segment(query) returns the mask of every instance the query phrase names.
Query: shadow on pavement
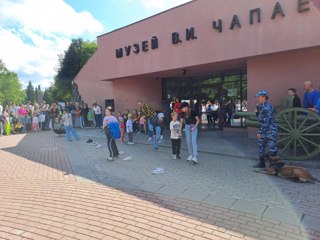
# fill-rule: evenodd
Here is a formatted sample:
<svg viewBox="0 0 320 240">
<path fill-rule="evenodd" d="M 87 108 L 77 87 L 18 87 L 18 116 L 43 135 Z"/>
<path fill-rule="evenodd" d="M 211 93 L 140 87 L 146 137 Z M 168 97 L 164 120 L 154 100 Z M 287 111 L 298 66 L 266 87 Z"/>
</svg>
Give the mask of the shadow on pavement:
<svg viewBox="0 0 320 240">
<path fill-rule="evenodd" d="M 58 137 L 51 132 L 34 133 L 0 138 L 1 150 L 22 157 L 31 161 L 36 164 L 19 168 L 19 161 L 0 161 L 4 164 L 8 164 L 13 171 L 19 169 L 14 174 L 16 179 L 45 179 L 50 180 L 95 182 L 124 192 L 201 222 L 233 232 L 235 236 L 250 237 L 259 239 L 260 234 L 245 226 L 253 223 L 258 230 L 259 221 L 263 229 L 274 228 L 274 234 L 280 234 L 281 228 L 287 228 L 285 232 L 292 226 L 301 225 L 299 230 L 304 239 L 309 234 L 311 240 L 315 230 L 320 232 L 320 193 L 319 186 L 313 185 L 299 185 L 280 179 L 255 174 L 247 167 L 252 165 L 253 161 L 245 160 L 247 154 L 252 154 L 252 149 L 246 152 L 241 141 L 243 135 L 233 136 L 232 140 L 228 142 L 229 135 L 220 142 L 221 132 L 208 137 L 201 133 L 199 140 L 205 143 L 201 146 L 203 159 L 199 166 L 184 165 L 167 160 L 163 160 L 167 169 L 172 169 L 164 178 L 150 174 L 150 170 L 159 165 L 155 156 L 146 145 L 144 136 L 136 136 L 136 140 L 142 142 L 130 149 L 126 146 L 119 146 L 134 156 L 133 162 L 126 162 L 119 159 L 114 162 L 105 162 L 108 152 L 105 147 L 98 152 L 84 142 L 91 136 L 96 136 L 94 139 L 103 143 L 104 139 L 103 135 L 99 136 L 96 131 L 79 131 L 83 139 L 79 142 L 67 143 L 64 137 Z M 277 195 L 271 201 L 289 202 L 292 209 L 284 207 L 281 213 L 281 206 L 273 209 L 271 203 L 267 207 L 263 204 L 266 195 Z M 169 142 L 165 139 L 162 145 L 164 150 L 158 155 L 162 160 L 170 156 Z M 246 188 L 246 184 L 257 189 L 257 196 Z M 229 159 L 240 153 L 244 155 L 236 162 Z M 136 161 L 140 153 L 142 158 L 151 158 L 151 160 Z M 219 155 L 213 156 L 207 153 L 216 150 Z M 52 171 L 42 170 L 42 165 L 49 167 Z M 1 173 L 3 179 L 13 173 Z M 265 188 L 267 193 L 260 193 L 259 188 Z M 319 169 L 312 172 L 319 176 Z M 303 196 L 308 203 L 301 203 Z M 235 149 L 225 152 L 228 147 Z M 220 143 L 218 147 L 213 147 L 215 143 Z M 255 196 L 251 200 L 247 194 Z M 302 225 L 311 231 L 305 231 Z"/>
</svg>

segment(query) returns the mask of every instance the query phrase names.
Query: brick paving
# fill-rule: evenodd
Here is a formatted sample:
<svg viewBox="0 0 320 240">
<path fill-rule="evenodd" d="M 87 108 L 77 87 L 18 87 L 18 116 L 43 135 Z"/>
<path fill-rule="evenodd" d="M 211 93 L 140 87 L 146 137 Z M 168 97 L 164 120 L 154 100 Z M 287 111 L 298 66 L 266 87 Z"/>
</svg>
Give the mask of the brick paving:
<svg viewBox="0 0 320 240">
<path fill-rule="evenodd" d="M 113 162 L 106 162 L 106 148 L 96 149 L 87 145 L 83 139 L 79 142 L 66 143 L 65 138 L 56 136 L 51 132 L 0 137 L 0 239 L 179 239 L 225 239 L 234 240 L 245 239 L 249 240 L 262 239 L 303 239 L 320 240 L 320 231 L 299 225 L 290 224 L 243 211 L 235 210 L 207 203 L 203 201 L 187 199 L 186 191 L 183 192 L 185 197 L 178 197 L 174 195 L 162 194 L 156 191 L 144 191 L 121 186 L 115 186 L 115 179 L 123 178 L 131 182 L 138 181 L 170 185 L 184 186 L 181 181 L 175 182 L 174 173 L 180 178 L 191 177 L 178 172 L 179 167 L 195 173 L 196 180 L 189 182 L 193 187 L 202 182 L 206 186 L 207 177 L 201 178 L 196 177 L 200 172 L 195 167 L 201 169 L 211 167 L 209 163 L 205 164 L 208 159 L 203 155 L 202 163 L 197 166 L 187 165 L 186 161 L 173 163 L 163 158 L 170 155 L 169 150 L 164 150 L 157 155 L 142 145 L 129 146 L 120 146 L 124 150 L 134 156 L 132 161 L 123 161 L 119 159 Z M 168 175 L 151 175 L 149 171 L 159 164 L 155 161 L 160 161 L 167 168 L 172 167 L 173 174 L 168 171 Z M 252 175 L 254 180 L 261 181 L 265 180 L 265 176 Z M 213 172 L 212 176 L 220 173 L 222 167 Z M 313 190 L 315 195 L 319 193 L 319 186 Z M 229 172 L 228 179 L 237 174 Z M 244 173 L 244 169 L 240 169 L 240 174 Z M 304 193 L 307 202 L 309 197 Z M 311 203 L 315 210 L 319 209 Z M 149 165 L 144 164 L 150 159 Z M 220 187 L 227 187 L 226 183 Z M 299 191 L 303 192 L 302 186 Z"/>
</svg>

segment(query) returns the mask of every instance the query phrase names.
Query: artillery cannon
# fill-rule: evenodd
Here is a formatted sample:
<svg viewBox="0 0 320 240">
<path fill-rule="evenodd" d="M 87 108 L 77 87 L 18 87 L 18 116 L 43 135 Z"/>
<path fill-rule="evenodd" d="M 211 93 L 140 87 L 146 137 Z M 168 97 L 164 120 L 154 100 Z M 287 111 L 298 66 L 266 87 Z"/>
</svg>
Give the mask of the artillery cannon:
<svg viewBox="0 0 320 240">
<path fill-rule="evenodd" d="M 279 149 L 279 153 L 283 158 L 293 160 L 305 160 L 315 158 L 320 152 L 320 116 L 317 114 L 307 109 L 301 108 L 293 108 L 287 105 L 284 109 L 282 105 L 282 110 L 278 111 L 275 116 L 275 119 L 278 130 L 278 134 L 277 145 Z M 255 112 L 238 112 L 236 115 L 244 118 L 245 126 L 250 127 L 259 128 L 260 126 Z"/>
</svg>

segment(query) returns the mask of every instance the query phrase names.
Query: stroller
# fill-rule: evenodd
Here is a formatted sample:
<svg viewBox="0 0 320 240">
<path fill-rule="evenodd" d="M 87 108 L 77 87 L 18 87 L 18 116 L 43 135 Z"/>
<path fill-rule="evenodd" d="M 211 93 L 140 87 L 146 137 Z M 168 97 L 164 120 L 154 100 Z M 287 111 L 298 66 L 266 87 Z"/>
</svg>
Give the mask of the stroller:
<svg viewBox="0 0 320 240">
<path fill-rule="evenodd" d="M 61 134 L 66 134 L 65 128 L 64 128 L 60 118 L 58 117 L 57 116 L 54 120 L 53 127 L 53 131 L 59 136 L 63 135 Z"/>
</svg>

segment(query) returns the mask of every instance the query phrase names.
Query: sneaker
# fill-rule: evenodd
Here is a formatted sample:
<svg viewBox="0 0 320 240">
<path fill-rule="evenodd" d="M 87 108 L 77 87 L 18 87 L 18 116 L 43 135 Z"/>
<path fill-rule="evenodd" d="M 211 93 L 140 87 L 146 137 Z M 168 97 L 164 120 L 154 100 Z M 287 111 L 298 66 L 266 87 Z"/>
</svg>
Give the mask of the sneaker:
<svg viewBox="0 0 320 240">
<path fill-rule="evenodd" d="M 134 143 L 132 142 L 128 142 L 129 145 L 134 145 Z"/>
<path fill-rule="evenodd" d="M 110 157 L 107 157 L 108 162 L 109 161 L 113 161 L 114 159 L 115 158 L 108 156 Z"/>
<path fill-rule="evenodd" d="M 161 135 L 160 137 L 161 141 L 163 139 L 163 135 Z"/>
<path fill-rule="evenodd" d="M 178 155 L 177 154 L 177 159 L 181 159 L 182 158 Z"/>
<path fill-rule="evenodd" d="M 124 155 L 124 152 L 123 151 L 119 151 L 119 155 Z"/>
<path fill-rule="evenodd" d="M 173 160 L 176 160 L 177 158 L 176 154 L 175 156 L 174 154 L 172 157 Z"/>
<path fill-rule="evenodd" d="M 91 145 L 94 146 L 98 145 L 98 143 L 94 142 L 92 142 Z"/>
<path fill-rule="evenodd" d="M 198 163 L 197 158 L 195 155 L 192 159 L 192 161 L 195 165 L 196 164 Z"/>
<path fill-rule="evenodd" d="M 189 161 L 191 161 L 193 157 L 192 155 L 188 155 L 190 156 L 186 159 Z"/>
<path fill-rule="evenodd" d="M 102 147 L 101 146 L 103 145 L 99 144 L 94 148 L 98 149 Z"/>
<path fill-rule="evenodd" d="M 150 137 L 149 137 L 147 141 L 151 142 L 150 141 L 154 138 Z"/>
<path fill-rule="evenodd" d="M 93 141 L 94 140 L 90 139 L 86 142 L 88 143 L 92 143 Z"/>
</svg>

